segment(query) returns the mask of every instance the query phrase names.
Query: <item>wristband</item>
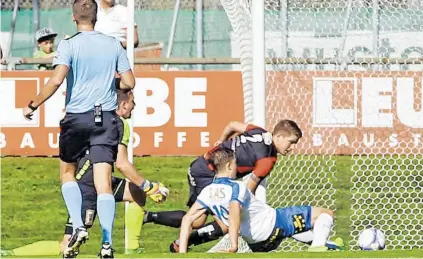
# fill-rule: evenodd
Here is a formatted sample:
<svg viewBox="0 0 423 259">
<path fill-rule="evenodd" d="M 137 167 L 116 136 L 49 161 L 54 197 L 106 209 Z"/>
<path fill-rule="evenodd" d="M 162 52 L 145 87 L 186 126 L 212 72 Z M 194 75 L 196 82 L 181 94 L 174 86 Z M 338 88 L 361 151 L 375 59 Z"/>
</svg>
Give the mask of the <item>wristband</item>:
<svg viewBox="0 0 423 259">
<path fill-rule="evenodd" d="M 29 108 L 33 111 L 37 110 L 38 107 L 36 107 L 32 106 L 33 102 L 34 101 L 30 101 L 28 105 L 28 109 Z"/>
<path fill-rule="evenodd" d="M 256 176 L 254 173 L 254 171 L 250 178 L 252 180 L 257 183 L 259 183 L 262 179 L 261 178 Z"/>
<path fill-rule="evenodd" d="M 140 188 L 145 192 L 147 192 L 153 187 L 152 184 L 149 180 L 145 180 L 141 185 Z"/>
</svg>

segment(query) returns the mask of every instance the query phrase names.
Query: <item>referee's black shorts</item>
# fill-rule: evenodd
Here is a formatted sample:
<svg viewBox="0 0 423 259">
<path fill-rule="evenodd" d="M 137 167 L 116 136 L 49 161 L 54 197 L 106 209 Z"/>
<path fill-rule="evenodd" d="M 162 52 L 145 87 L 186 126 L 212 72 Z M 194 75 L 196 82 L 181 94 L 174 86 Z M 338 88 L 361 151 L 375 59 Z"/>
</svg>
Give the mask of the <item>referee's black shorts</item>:
<svg viewBox="0 0 423 259">
<path fill-rule="evenodd" d="M 67 113 L 60 123 L 59 151 L 61 160 L 68 163 L 76 163 L 79 159 L 85 155 L 86 150 L 90 151 L 91 162 L 95 164 L 104 162 L 112 164 L 116 161 L 118 146 L 121 133 L 118 128 L 118 124 L 119 118 L 115 111 L 102 111 L 102 125 L 96 125 L 94 121 L 94 113 L 91 111 L 89 112 L 77 114 L 73 113 Z"/>
</svg>

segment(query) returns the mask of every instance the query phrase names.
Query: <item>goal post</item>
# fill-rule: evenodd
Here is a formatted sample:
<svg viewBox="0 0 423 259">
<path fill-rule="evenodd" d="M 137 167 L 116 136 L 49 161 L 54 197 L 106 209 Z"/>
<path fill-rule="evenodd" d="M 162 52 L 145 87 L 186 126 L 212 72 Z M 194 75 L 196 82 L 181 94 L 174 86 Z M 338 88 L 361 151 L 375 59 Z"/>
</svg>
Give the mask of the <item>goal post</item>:
<svg viewBox="0 0 423 259">
<path fill-rule="evenodd" d="M 265 11 L 264 1 L 252 1 L 252 38 L 253 74 L 252 72 L 253 80 L 253 120 L 255 125 L 266 128 L 266 94 L 265 57 L 265 20 L 264 9 Z"/>
<path fill-rule="evenodd" d="M 135 56 L 134 53 L 134 40 L 135 18 L 135 0 L 127 0 L 127 13 L 128 17 L 127 24 L 127 50 L 126 48 L 128 58 L 132 71 L 134 71 L 134 60 Z M 133 163 L 133 118 L 131 115 L 131 119 L 128 119 L 128 122 L 130 130 L 130 140 L 128 144 L 128 156 L 129 162 Z M 125 217 L 125 229 L 124 233 L 125 237 L 125 251 L 129 250 L 128 249 L 128 237 L 127 230 L 128 222 L 126 222 L 127 217 Z M 129 202 L 125 202 L 125 216 L 127 213 Z"/>
</svg>

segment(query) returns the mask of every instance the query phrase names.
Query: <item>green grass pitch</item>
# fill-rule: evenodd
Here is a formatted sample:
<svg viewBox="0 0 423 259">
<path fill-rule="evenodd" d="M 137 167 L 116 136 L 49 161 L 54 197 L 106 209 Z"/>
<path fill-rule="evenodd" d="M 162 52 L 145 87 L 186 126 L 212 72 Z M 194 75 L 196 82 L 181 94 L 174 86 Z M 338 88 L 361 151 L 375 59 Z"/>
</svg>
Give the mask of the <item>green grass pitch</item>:
<svg viewBox="0 0 423 259">
<path fill-rule="evenodd" d="M 64 226 L 67 215 L 60 192 L 58 158 L 17 158 L 7 157 L 1 159 L 1 248 L 10 249 L 41 240 L 61 240 Z M 177 257 L 167 253 L 169 245 L 178 235 L 179 230 L 150 224 L 143 226 L 141 246 L 145 249 L 145 253 L 138 256 L 129 256 L 121 255 L 124 250 L 124 204 L 118 204 L 114 233 L 114 245 L 119 257 L 124 257 L 183 258 L 181 257 L 200 258 L 211 257 L 276 258 L 355 258 L 370 257 L 374 258 L 401 257 L 423 257 L 423 250 L 412 250 L 376 251 L 372 252 L 362 251 L 356 252 L 352 251 L 320 253 L 288 252 L 279 253 L 234 255 L 224 254 L 203 254 L 214 244 L 207 244 L 193 248 L 192 253 Z M 193 157 L 144 157 L 135 159 L 136 167 L 141 170 L 148 179 L 161 181 L 170 188 L 170 195 L 165 204 L 157 205 L 149 201 L 146 206 L 147 210 L 185 209 L 185 204 L 188 194 L 188 187 L 186 179 L 187 168 Z M 351 173 L 348 173 L 352 164 L 350 157 L 336 157 L 338 169 L 337 179 L 333 182 L 337 190 L 336 195 L 336 231 L 338 236 L 342 236 L 346 242 L 348 248 L 350 225 L 349 217 L 350 213 L 349 194 Z M 81 248 L 81 257 L 95 257 L 100 247 L 100 231 L 97 220 L 95 225 L 90 231 L 90 240 Z"/>
</svg>

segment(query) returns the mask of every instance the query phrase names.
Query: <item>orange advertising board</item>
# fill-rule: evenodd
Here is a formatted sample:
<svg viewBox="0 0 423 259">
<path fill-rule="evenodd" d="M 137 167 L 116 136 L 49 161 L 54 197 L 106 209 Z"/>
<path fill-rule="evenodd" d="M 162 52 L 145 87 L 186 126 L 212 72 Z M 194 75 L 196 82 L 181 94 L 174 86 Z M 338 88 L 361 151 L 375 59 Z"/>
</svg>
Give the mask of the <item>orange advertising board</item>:
<svg viewBox="0 0 423 259">
<path fill-rule="evenodd" d="M 310 71 L 296 71 L 294 72 L 268 72 L 267 102 L 266 109 L 267 128 L 271 129 L 279 119 L 291 119 L 296 121 L 303 131 L 304 136 L 297 145 L 296 152 L 304 154 L 408 153 L 419 154 L 423 152 L 423 72 L 385 71 L 378 72 Z M 239 71 L 214 72 L 151 71 L 136 73 L 137 83 L 135 90 L 136 107 L 133 114 L 134 138 L 134 155 L 199 155 L 208 150 L 219 137 L 225 125 L 232 120 L 244 120 L 244 100 L 241 75 Z M 37 111 L 31 123 L 22 118 L 22 109 L 43 86 L 51 74 L 47 72 L 28 71 L 24 72 L 13 71 L 2 73 L 0 99 L 0 144 L 2 155 L 58 155 L 59 122 L 63 115 L 65 82 L 58 92 Z"/>
<path fill-rule="evenodd" d="M 267 122 L 269 127 L 275 124 L 278 119 L 289 118 L 296 121 L 303 131 L 304 135 L 294 152 L 312 154 L 423 154 L 423 73 L 415 71 L 374 71 L 367 72 L 357 71 L 353 72 L 341 71 L 296 71 L 294 72 L 268 72 L 267 81 Z"/>
<path fill-rule="evenodd" d="M 134 139 L 134 155 L 197 155 L 203 153 L 217 141 L 224 127 L 232 120 L 243 120 L 243 104 L 241 74 L 236 72 L 145 72 L 136 74 L 136 87 L 134 91 L 136 106 L 133 113 Z M 66 83 L 34 114 L 32 121 L 26 121 L 22 115 L 22 110 L 48 80 L 52 73 L 48 72 L 27 71 L 23 72 L 12 71 L 2 73 L 0 99 L 1 110 L 0 117 L 1 124 L 0 139 L 1 155 L 24 155 L 28 156 L 43 155 L 51 156 L 58 154 L 59 121 L 63 117 Z"/>
</svg>

